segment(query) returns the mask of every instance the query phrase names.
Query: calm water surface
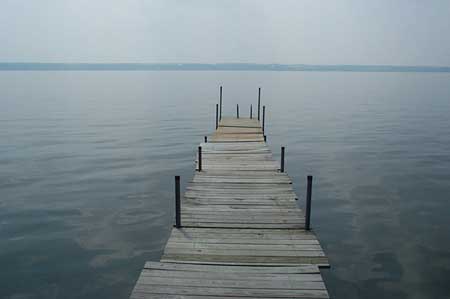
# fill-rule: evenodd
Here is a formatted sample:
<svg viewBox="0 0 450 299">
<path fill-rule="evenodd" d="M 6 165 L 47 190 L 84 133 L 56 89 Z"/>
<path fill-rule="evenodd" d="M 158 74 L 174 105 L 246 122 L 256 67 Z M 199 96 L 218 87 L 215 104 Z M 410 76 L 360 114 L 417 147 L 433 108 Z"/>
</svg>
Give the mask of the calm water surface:
<svg viewBox="0 0 450 299">
<path fill-rule="evenodd" d="M 212 132 L 219 85 L 223 83 L 225 114 L 232 114 L 238 102 L 243 115 L 251 103 L 256 104 L 257 86 L 263 86 L 262 101 L 267 107 L 267 140 L 277 156 L 281 145 L 287 146 L 287 171 L 292 176 L 297 194 L 304 195 L 305 175 L 314 174 L 312 224 L 332 264 L 331 269 L 322 271 L 331 296 L 337 298 L 450 298 L 450 74 L 286 72 L 0 72 L 0 266 L 0 298 L 128 298 L 145 260 L 158 260 L 168 235 L 173 217 L 173 175 L 181 175 L 184 183 L 193 176 L 195 149 L 203 136 Z"/>
</svg>

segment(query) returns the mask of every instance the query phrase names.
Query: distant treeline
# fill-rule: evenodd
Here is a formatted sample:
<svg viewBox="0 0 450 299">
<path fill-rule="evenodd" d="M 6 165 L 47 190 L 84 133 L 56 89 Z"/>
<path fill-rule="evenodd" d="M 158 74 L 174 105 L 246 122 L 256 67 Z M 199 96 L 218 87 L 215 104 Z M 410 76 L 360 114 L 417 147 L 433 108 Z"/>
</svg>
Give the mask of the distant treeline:
<svg viewBox="0 0 450 299">
<path fill-rule="evenodd" d="M 147 70 L 154 71 L 248 71 L 327 71 L 350 72 L 450 72 L 450 67 L 428 66 L 402 66 L 380 65 L 317 65 L 295 64 L 262 64 L 240 63 L 207 64 L 187 63 L 166 63 L 162 64 L 156 63 L 0 63 L 0 70 L 7 71 L 143 71 Z"/>
</svg>

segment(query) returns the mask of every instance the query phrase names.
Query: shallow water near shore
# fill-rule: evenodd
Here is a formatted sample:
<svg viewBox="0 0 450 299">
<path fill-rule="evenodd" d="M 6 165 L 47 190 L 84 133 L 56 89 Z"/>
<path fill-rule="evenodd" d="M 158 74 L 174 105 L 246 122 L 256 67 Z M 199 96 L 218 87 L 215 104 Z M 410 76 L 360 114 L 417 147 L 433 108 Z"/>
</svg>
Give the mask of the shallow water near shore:
<svg viewBox="0 0 450 299">
<path fill-rule="evenodd" d="M 182 188 L 193 175 L 196 145 L 213 131 L 219 84 L 224 86 L 224 115 L 234 115 L 236 104 L 240 104 L 241 116 L 248 114 L 250 103 L 256 108 L 258 86 L 262 86 L 262 102 L 267 108 L 266 131 L 269 145 L 278 160 L 281 145 L 286 146 L 286 167 L 301 201 L 305 195 L 306 175 L 314 175 L 312 225 L 331 263 L 331 268 L 322 271 L 332 298 L 449 298 L 450 275 L 450 75 L 430 73 L 263 72 L 153 71 L 131 72 L 19 72 L 0 72 L 0 266 L 0 298 L 127 298 L 146 260 L 158 260 L 171 228 L 173 216 L 173 175 L 182 175 Z"/>
</svg>

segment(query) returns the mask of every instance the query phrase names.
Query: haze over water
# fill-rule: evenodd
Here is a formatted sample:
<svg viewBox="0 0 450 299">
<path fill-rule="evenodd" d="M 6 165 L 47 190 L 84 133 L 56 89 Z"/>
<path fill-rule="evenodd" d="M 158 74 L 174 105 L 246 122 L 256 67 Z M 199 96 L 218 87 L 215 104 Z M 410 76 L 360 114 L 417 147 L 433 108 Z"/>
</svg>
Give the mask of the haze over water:
<svg viewBox="0 0 450 299">
<path fill-rule="evenodd" d="M 245 72 L 157 72 L 0 72 L 0 266 L 0 298 L 127 298 L 145 262 L 159 258 L 171 227 L 173 216 L 173 175 L 181 175 L 183 186 L 193 176 L 196 145 L 214 129 L 214 115 L 219 85 L 224 85 L 224 115 L 234 115 L 236 103 L 240 104 L 241 115 L 245 115 L 250 104 L 256 105 L 258 87 L 262 87 L 262 103 L 267 106 L 267 141 L 278 159 L 280 145 L 286 146 L 286 166 L 302 205 L 305 192 L 306 175 L 314 175 L 313 190 L 312 225 L 331 263 L 331 269 L 322 271 L 332 298 L 448 298 L 450 270 L 450 133 L 450 74 L 444 73 Z"/>
</svg>

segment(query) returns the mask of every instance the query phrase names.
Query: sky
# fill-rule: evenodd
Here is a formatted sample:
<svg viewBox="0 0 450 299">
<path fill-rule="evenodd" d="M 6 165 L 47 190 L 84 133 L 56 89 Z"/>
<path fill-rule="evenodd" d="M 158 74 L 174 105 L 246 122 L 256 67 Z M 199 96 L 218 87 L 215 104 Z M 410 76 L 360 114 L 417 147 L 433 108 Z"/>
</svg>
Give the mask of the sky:
<svg viewBox="0 0 450 299">
<path fill-rule="evenodd" d="M 74 63 L 81 62 L 104 63 L 128 62 L 139 63 L 232 63 L 335 64 L 411 65 L 450 66 L 450 1 L 446 0 L 294 0 L 220 0 L 44 0 L 0 0 L 0 62 L 59 62 Z"/>
</svg>

